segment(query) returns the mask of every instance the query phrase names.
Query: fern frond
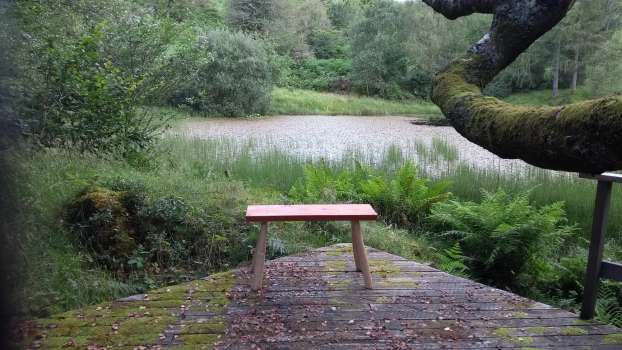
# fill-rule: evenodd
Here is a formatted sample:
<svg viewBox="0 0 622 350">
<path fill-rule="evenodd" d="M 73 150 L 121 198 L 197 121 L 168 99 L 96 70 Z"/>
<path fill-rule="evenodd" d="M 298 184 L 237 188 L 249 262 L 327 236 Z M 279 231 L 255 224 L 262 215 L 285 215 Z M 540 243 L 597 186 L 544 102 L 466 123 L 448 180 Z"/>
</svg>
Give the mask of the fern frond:
<svg viewBox="0 0 622 350">
<path fill-rule="evenodd" d="M 597 302 L 596 305 L 596 317 L 599 321 L 613 325 L 618 327 L 622 327 L 622 305 L 619 303 L 615 289 L 603 284 L 599 289 Z"/>
<path fill-rule="evenodd" d="M 460 245 L 457 241 L 452 247 L 444 250 L 443 253 L 438 256 L 439 260 L 438 267 L 442 270 L 451 274 L 465 277 L 469 277 L 468 271 L 469 270 L 465 262 L 467 258 L 463 254 L 461 246 Z"/>
</svg>

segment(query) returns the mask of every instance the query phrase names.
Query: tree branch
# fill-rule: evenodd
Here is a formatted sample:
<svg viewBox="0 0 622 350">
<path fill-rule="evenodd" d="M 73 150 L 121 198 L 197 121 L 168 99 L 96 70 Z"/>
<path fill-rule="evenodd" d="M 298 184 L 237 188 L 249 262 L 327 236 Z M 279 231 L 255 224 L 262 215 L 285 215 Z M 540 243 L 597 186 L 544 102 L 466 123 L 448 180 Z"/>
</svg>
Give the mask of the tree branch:
<svg viewBox="0 0 622 350">
<path fill-rule="evenodd" d="M 535 41 L 562 20 L 575 0 L 496 0 L 494 4 L 494 16 L 490 31 L 463 57 L 453 62 L 434 78 L 432 93 L 432 99 L 438 105 L 457 131 L 473 142 L 504 158 L 520 158 L 531 164 L 549 169 L 595 173 L 622 169 L 622 96 L 616 96 L 559 107 L 518 107 L 492 97 L 483 96 L 482 90 L 500 72 L 511 63 Z M 474 8 L 467 6 L 477 1 L 423 0 L 447 16 L 468 13 Z M 483 5 L 493 3 L 489 1 L 478 1 Z M 461 8 L 456 7 L 458 3 L 468 4 Z"/>
<path fill-rule="evenodd" d="M 440 13 L 449 19 L 455 19 L 475 13 L 485 13 L 489 14 L 493 13 L 496 1 L 497 0 L 424 0 L 422 1 L 431 7 L 436 11 Z"/>
</svg>

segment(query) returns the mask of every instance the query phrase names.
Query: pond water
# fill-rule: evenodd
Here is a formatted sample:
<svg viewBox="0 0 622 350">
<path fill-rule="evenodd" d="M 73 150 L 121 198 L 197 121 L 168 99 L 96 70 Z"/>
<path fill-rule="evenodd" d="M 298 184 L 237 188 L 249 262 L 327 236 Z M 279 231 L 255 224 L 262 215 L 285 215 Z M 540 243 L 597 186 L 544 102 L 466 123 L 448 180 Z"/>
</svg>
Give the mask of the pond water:
<svg viewBox="0 0 622 350">
<path fill-rule="evenodd" d="M 397 146 L 403 153 L 419 159 L 444 157 L 447 161 L 464 163 L 481 168 L 487 168 L 514 172 L 526 168 L 527 164 L 519 160 L 504 160 L 467 140 L 450 127 L 441 127 L 422 125 L 415 125 L 411 123 L 416 118 L 393 116 L 375 116 L 371 117 L 351 116 L 276 116 L 251 119 L 216 118 L 187 120 L 176 129 L 176 133 L 189 137 L 208 139 L 226 138 L 241 142 L 252 140 L 259 147 L 276 147 L 282 151 L 306 158 L 336 160 L 353 153 L 372 161 L 379 159 L 391 146 Z"/>
</svg>

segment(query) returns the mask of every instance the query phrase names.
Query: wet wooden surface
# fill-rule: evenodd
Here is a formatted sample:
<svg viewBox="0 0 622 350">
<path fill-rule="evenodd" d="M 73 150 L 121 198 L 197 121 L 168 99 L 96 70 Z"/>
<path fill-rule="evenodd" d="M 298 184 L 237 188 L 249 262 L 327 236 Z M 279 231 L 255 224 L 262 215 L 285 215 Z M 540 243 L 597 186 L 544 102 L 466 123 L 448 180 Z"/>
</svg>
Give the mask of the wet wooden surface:
<svg viewBox="0 0 622 350">
<path fill-rule="evenodd" d="M 443 273 L 428 266 L 369 248 L 370 265 L 375 289 L 364 289 L 361 272 L 356 272 L 350 244 L 331 246 L 297 256 L 291 256 L 267 262 L 263 289 L 258 293 L 250 290 L 251 274 L 247 267 L 197 281 L 59 315 L 36 324 L 29 348 L 137 349 L 456 349 L 622 349 L 622 329 L 596 322 L 583 322 L 574 314 L 503 291 Z"/>
<path fill-rule="evenodd" d="M 299 256 L 285 257 L 267 263 L 263 292 L 259 295 L 250 293 L 243 276 L 232 292 L 235 296 L 225 312 L 230 323 L 217 347 L 225 349 L 246 349 L 257 347 L 264 349 L 551 349 L 622 349 L 622 339 L 617 335 L 621 330 L 616 327 L 578 320 L 577 315 L 520 297 L 516 295 L 444 273 L 429 267 L 397 256 L 371 249 L 369 255 L 375 289 L 371 290 L 364 289 L 361 273 L 356 273 L 350 245 L 337 245 Z M 199 312 L 191 317 L 201 317 Z"/>
<path fill-rule="evenodd" d="M 306 204 L 304 205 L 252 205 L 248 206 L 246 214 L 246 220 L 258 222 L 279 221 L 347 221 L 370 220 L 374 220 L 379 216 L 369 204 Z"/>
</svg>

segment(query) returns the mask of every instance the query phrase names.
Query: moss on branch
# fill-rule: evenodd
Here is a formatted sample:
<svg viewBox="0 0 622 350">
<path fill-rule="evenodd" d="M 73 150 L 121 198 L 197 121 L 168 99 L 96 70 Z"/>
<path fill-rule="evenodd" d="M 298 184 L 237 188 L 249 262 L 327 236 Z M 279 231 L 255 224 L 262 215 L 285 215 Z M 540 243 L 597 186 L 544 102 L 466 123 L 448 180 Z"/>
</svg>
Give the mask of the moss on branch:
<svg viewBox="0 0 622 350">
<path fill-rule="evenodd" d="M 482 94 L 482 90 L 494 76 L 518 56 L 528 45 L 520 43 L 518 53 L 513 47 L 506 47 L 498 42 L 508 30 L 523 22 L 538 23 L 545 28 L 549 28 L 562 18 L 570 5 L 557 9 L 564 14 L 544 14 L 544 19 L 524 1 L 518 1 L 504 10 L 511 14 L 496 14 L 491 33 L 473 47 L 466 56 L 453 62 L 434 78 L 432 98 L 458 132 L 473 142 L 504 158 L 519 158 L 533 165 L 549 169 L 593 173 L 622 169 L 622 97 L 615 96 L 558 107 L 520 107 Z M 502 34 L 496 33 L 502 29 Z"/>
</svg>

